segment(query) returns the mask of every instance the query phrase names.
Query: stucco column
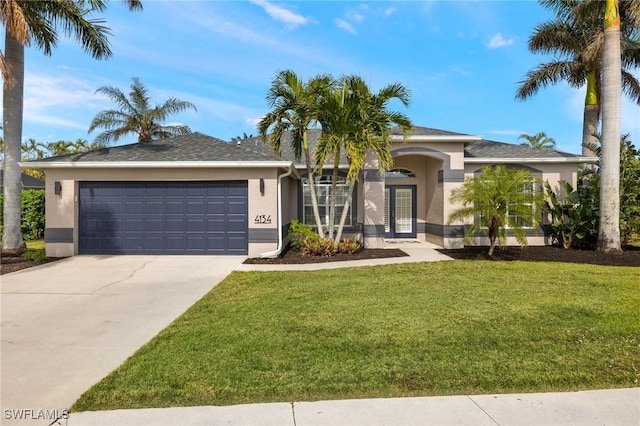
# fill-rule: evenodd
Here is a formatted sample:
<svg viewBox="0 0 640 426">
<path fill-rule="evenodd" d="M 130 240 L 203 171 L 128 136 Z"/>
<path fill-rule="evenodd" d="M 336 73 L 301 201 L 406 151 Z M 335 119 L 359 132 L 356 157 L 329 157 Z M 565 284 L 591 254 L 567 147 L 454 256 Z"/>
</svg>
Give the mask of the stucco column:
<svg viewBox="0 0 640 426">
<path fill-rule="evenodd" d="M 363 228 L 364 244 L 365 248 L 384 248 L 384 217 L 385 195 L 385 179 L 384 174 L 379 171 L 377 154 L 369 153 L 366 159 L 363 176 L 364 204 L 364 219 Z"/>
</svg>

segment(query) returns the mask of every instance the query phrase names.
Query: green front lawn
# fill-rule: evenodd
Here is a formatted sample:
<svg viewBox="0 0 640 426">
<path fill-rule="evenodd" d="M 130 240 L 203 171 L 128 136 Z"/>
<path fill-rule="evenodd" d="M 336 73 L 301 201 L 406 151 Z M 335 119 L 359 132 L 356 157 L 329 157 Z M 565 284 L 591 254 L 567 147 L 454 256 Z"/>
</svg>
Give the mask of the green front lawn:
<svg viewBox="0 0 640 426">
<path fill-rule="evenodd" d="M 550 263 L 458 261 L 303 272 L 249 272 L 232 274 L 116 370 L 84 394 L 75 404 L 73 410 L 94 410 L 124 408 L 210 405 L 281 401 L 463 394 L 556 391 L 640 386 L 640 268 Z"/>
</svg>

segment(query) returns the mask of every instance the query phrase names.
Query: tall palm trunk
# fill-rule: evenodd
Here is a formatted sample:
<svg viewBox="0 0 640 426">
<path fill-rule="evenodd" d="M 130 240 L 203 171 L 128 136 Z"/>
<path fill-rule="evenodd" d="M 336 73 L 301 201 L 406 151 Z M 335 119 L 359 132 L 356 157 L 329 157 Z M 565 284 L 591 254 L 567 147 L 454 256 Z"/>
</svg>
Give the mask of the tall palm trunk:
<svg viewBox="0 0 640 426">
<path fill-rule="evenodd" d="M 325 234 L 319 212 L 318 202 L 316 188 L 314 170 L 312 163 L 310 151 L 307 136 L 307 132 L 305 129 L 303 136 L 303 149 L 305 157 L 305 163 L 306 163 L 309 188 L 312 204 L 312 208 L 317 228 L 317 232 L 320 238 L 324 238 Z"/>
<path fill-rule="evenodd" d="M 11 67 L 13 81 L 5 81 L 3 96 L 4 113 L 3 118 L 4 144 L 4 228 L 2 242 L 2 253 L 19 254 L 27 250 L 21 232 L 21 171 L 18 164 L 21 156 L 22 123 L 23 115 L 24 58 L 24 46 L 9 31 L 5 31 L 5 60 Z"/>
<path fill-rule="evenodd" d="M 599 116 L 598 94 L 595 70 L 588 73 L 587 82 L 587 89 L 585 99 L 585 103 L 583 119 L 582 151 L 582 155 L 592 157 L 596 155 L 593 150 L 596 147 Z"/>
<path fill-rule="evenodd" d="M 621 118 L 621 62 L 620 39 L 620 20 L 617 0 L 607 0 L 605 16 L 605 23 L 603 53 L 602 100 L 601 172 L 600 205 L 600 224 L 598 236 L 598 250 L 606 252 L 617 252 L 621 251 L 619 220 L 620 202 L 620 140 Z"/>
<path fill-rule="evenodd" d="M 339 243 L 342 236 L 342 234 L 349 212 L 353 196 L 355 185 L 355 181 L 348 180 L 348 185 L 347 198 L 341 216 L 339 224 L 334 241 L 336 244 Z"/>
<path fill-rule="evenodd" d="M 328 225 L 328 238 L 334 238 L 335 228 L 335 217 L 337 193 L 337 184 L 339 176 L 339 165 L 340 161 L 341 147 L 338 145 L 334 158 L 334 161 L 332 175 L 332 182 L 330 202 L 329 216 Z M 336 239 L 336 242 L 339 242 L 339 239 Z"/>
</svg>

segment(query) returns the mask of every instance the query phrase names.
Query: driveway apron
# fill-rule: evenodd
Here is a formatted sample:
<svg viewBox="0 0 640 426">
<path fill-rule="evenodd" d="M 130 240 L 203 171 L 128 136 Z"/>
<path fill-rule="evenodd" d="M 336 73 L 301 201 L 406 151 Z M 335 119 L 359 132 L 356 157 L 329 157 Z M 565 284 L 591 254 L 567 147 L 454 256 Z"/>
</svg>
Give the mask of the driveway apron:
<svg viewBox="0 0 640 426">
<path fill-rule="evenodd" d="M 245 257 L 235 256 L 78 256 L 0 277 L 1 309 L 0 313 L 2 385 L 1 392 L 2 424 L 51 424 L 56 414 L 63 415 L 81 394 L 119 365 L 241 264 Z"/>
</svg>

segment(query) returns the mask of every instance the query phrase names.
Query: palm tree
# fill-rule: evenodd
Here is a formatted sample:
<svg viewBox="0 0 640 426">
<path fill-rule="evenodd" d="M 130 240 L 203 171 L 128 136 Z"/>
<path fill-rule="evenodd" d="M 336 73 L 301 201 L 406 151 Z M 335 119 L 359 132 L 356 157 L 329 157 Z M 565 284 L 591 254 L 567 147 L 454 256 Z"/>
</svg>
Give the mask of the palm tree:
<svg viewBox="0 0 640 426">
<path fill-rule="evenodd" d="M 273 109 L 263 117 L 258 124 L 258 132 L 264 141 L 268 142 L 272 149 L 277 155 L 281 155 L 281 143 L 285 132 L 289 134 L 291 146 L 297 161 L 304 155 L 314 217 L 319 237 L 324 237 L 324 229 L 319 212 L 315 181 L 315 165 L 312 158 L 309 144 L 307 131 L 317 123 L 317 110 L 319 99 L 333 84 L 333 78 L 328 75 L 319 75 L 305 82 L 298 77 L 296 73 L 290 70 L 284 70 L 277 73 L 273 80 L 267 95 L 267 104 Z M 270 128 L 272 133 L 268 136 Z"/>
<path fill-rule="evenodd" d="M 457 220 L 463 220 L 469 217 L 476 217 L 473 223 L 467 230 L 464 239 L 468 243 L 477 232 L 486 232 L 490 242 L 489 253 L 492 257 L 496 243 L 503 247 L 506 242 L 507 228 L 512 230 L 516 239 L 521 246 L 527 246 L 525 227 L 533 227 L 540 223 L 540 212 L 543 206 L 544 197 L 542 192 L 537 190 L 541 182 L 531 173 L 525 170 L 508 168 L 503 165 L 492 167 L 485 167 L 479 176 L 471 178 L 466 178 L 462 186 L 452 190 L 449 202 L 454 204 L 461 203 L 461 207 L 450 213 L 448 220 L 448 225 Z"/>
<path fill-rule="evenodd" d="M 333 170 L 328 227 L 328 234 L 336 243 L 340 241 L 352 199 L 354 187 L 365 165 L 366 157 L 372 152 L 377 155 L 379 168 L 386 171 L 392 165 L 392 158 L 389 148 L 392 125 L 397 126 L 406 137 L 413 127 L 409 118 L 403 114 L 387 110 L 390 101 L 397 98 L 406 108 L 410 102 L 410 92 L 402 85 L 397 83 L 386 86 L 376 94 L 372 94 L 366 82 L 360 76 L 348 76 L 341 79 L 341 84 L 319 100 L 319 120 L 323 129 L 322 137 L 318 141 L 316 149 L 316 165 L 323 166 L 329 158 L 333 156 Z M 349 164 L 346 180 L 347 184 L 346 202 L 334 237 L 338 174 L 338 168 L 343 148 Z"/>
<path fill-rule="evenodd" d="M 21 149 L 22 153 L 21 157 L 22 161 L 30 161 L 37 160 L 41 159 L 45 157 L 46 150 L 46 146 L 32 138 L 31 138 L 21 144 Z M 45 175 L 44 171 L 40 169 L 34 169 L 28 168 L 21 171 L 26 174 L 34 177 L 40 179 L 44 179 Z"/>
<path fill-rule="evenodd" d="M 595 145 L 595 133 L 597 132 L 600 112 L 601 82 L 601 56 L 603 45 L 603 26 L 604 2 L 597 0 L 541 0 L 542 5 L 555 11 L 557 19 L 537 25 L 529 41 L 529 50 L 534 53 L 552 54 L 557 57 L 548 63 L 544 63 L 527 73 L 525 79 L 519 82 L 516 98 L 524 100 L 535 94 L 542 88 L 565 80 L 571 87 L 579 88 L 586 84 L 586 89 L 582 142 L 582 154 L 586 156 L 594 156 L 589 147 Z M 624 18 L 627 23 L 622 36 L 622 86 L 627 95 L 636 102 L 640 103 L 640 84 L 630 70 L 640 65 L 639 43 L 637 37 L 637 24 L 633 24 L 638 15 L 636 0 L 623 0 Z"/>
<path fill-rule="evenodd" d="M 619 71 L 621 59 L 620 48 L 620 19 L 617 0 L 607 0 L 604 18 L 604 40 L 602 62 L 603 69 L 602 82 L 602 126 L 600 170 L 600 225 L 598 235 L 598 250 L 606 252 L 621 252 L 621 246 L 619 220 L 620 216 L 620 138 L 621 116 L 621 75 Z"/>
<path fill-rule="evenodd" d="M 554 150 L 556 143 L 554 139 L 547 136 L 545 132 L 540 132 L 534 135 L 521 134 L 518 139 L 524 139 L 528 142 L 520 144 L 530 146 L 536 149 L 547 150 Z"/>
<path fill-rule="evenodd" d="M 97 59 L 109 58 L 111 54 L 108 42 L 109 29 L 103 25 L 104 21 L 100 19 L 88 19 L 91 13 L 106 11 L 106 0 L 43 1 L 29 1 L 5 0 L 0 3 L 0 20 L 5 27 L 5 50 L 0 56 L 0 68 L 4 81 L 3 104 L 4 154 L 4 229 L 2 243 L 2 251 L 9 253 L 22 253 L 25 247 L 20 228 L 20 204 L 21 172 L 18 165 L 21 153 L 24 73 L 24 47 L 34 42 L 46 55 L 50 55 L 58 40 L 58 28 L 62 28 L 66 35 L 73 36 L 86 52 Z M 124 0 L 130 10 L 142 9 L 140 0 Z"/>
<path fill-rule="evenodd" d="M 127 95 L 118 88 L 111 86 L 100 87 L 96 92 L 105 95 L 118 105 L 118 109 L 110 109 L 98 113 L 91 122 L 88 132 L 90 133 L 97 128 L 107 129 L 96 137 L 95 142 L 102 145 L 106 145 L 112 142 L 117 142 L 120 138 L 130 134 L 137 134 L 139 144 L 167 137 L 192 133 L 187 125 L 164 125 L 163 122 L 170 116 L 190 109 L 195 111 L 196 107 L 192 103 L 172 97 L 167 100 L 161 105 L 152 105 L 147 87 L 135 76 L 131 81 L 131 92 Z"/>
</svg>

